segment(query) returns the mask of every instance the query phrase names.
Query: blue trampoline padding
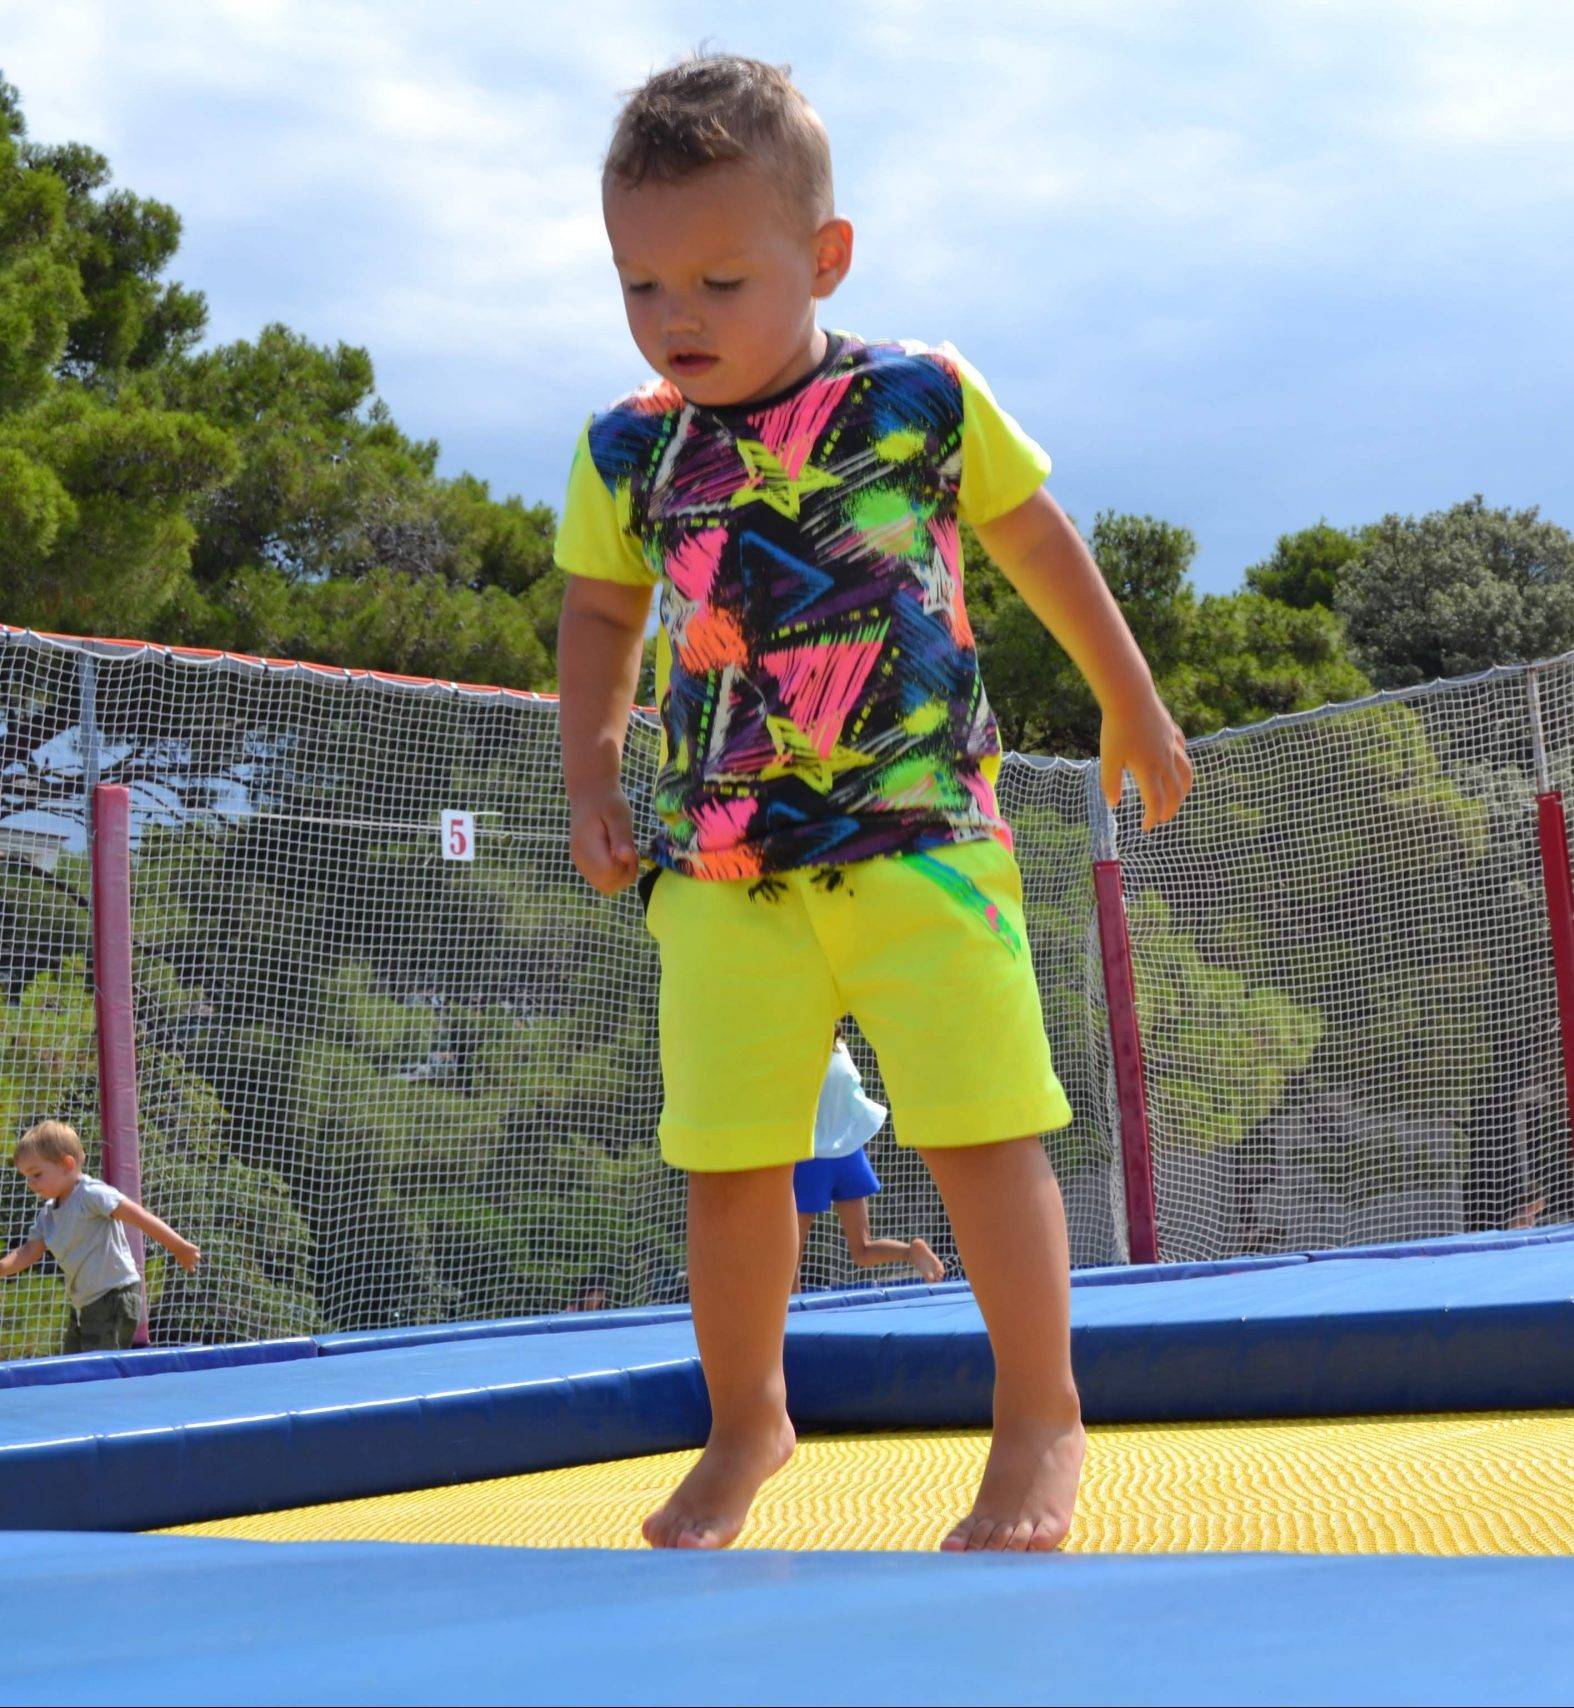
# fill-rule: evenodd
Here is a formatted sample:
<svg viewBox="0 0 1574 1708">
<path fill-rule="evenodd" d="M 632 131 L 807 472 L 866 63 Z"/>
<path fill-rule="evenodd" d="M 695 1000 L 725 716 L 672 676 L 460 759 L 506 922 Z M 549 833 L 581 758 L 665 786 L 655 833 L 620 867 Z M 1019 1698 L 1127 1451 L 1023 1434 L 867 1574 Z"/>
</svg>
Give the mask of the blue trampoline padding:
<svg viewBox="0 0 1574 1708">
<path fill-rule="evenodd" d="M 0 1361 L 0 1389 L 85 1382 L 242 1366 L 444 1343 L 550 1333 L 582 1333 L 626 1327 L 690 1322 L 687 1304 L 372 1330 L 348 1331 L 283 1339 L 207 1346 L 169 1347 Z M 956 1281 L 931 1284 L 905 1283 L 884 1287 L 873 1285 L 793 1297 L 789 1312 L 878 1304 L 918 1296 L 967 1294 L 967 1283 Z"/>
<path fill-rule="evenodd" d="M 1574 1566 L 1554 1559 L 1187 1555 L 1026 1557 L 744 1552 L 716 1555 L 359 1544 L 261 1545 L 219 1540 L 31 1534 L 9 1538 L 0 1561 L 0 1592 L 14 1631 L 47 1631 L 72 1609 L 69 1642 L 16 1641 L 0 1680 L 0 1702 L 327 1703 L 873 1703 L 1325 1703 L 1554 1704 L 1566 1701 L 1574 1639 Z"/>
<path fill-rule="evenodd" d="M 140 1380 L 17 1389 L 0 1409 L 0 1528 L 138 1529 L 245 1512 L 682 1448 L 703 1440 L 709 1411 L 689 1321 L 586 1332 L 439 1343 L 344 1357 L 160 1375 Z"/>
<path fill-rule="evenodd" d="M 136 1380 L 17 1387 L 0 1407 L 0 1528 L 139 1528 L 689 1447 L 703 1441 L 709 1414 L 690 1322 L 679 1313 L 653 1322 L 613 1322 L 365 1349 L 354 1355 L 168 1372 Z M 1086 1414 L 1093 1421 L 1320 1415 L 1574 1405 L 1574 1242 L 1564 1241 L 1392 1261 L 1388 1257 L 1217 1270 L 1162 1284 L 1078 1287 L 1073 1292 L 1073 1356 Z M 943 1286 L 792 1312 L 787 1335 L 788 1398 L 800 1426 L 825 1429 L 983 1425 L 989 1418 L 993 1365 L 977 1308 L 964 1288 Z"/>
<path fill-rule="evenodd" d="M 90 1353 L 0 1362 L 0 1389 L 68 1384 L 187 1371 L 287 1362 L 319 1356 L 318 1343 L 310 1337 L 208 1346 L 150 1348 L 110 1353 Z"/>
<path fill-rule="evenodd" d="M 1561 1224 L 1539 1228 L 1448 1236 L 1410 1242 L 1389 1243 L 1314 1251 L 1306 1254 L 1308 1261 L 1335 1261 L 1354 1258 L 1400 1258 L 1408 1256 L 1434 1256 L 1497 1251 L 1574 1241 L 1574 1224 Z"/>
<path fill-rule="evenodd" d="M 690 1321 L 690 1308 L 686 1304 L 535 1317 L 496 1319 L 481 1322 L 339 1332 L 316 1336 L 319 1355 L 328 1356 L 454 1341 L 549 1333 L 583 1333 L 614 1328 Z M 923 1296 L 965 1295 L 970 1291 L 964 1280 L 929 1284 L 915 1282 L 886 1286 L 874 1285 L 794 1296 L 789 1302 L 788 1312 L 873 1305 Z"/>
<path fill-rule="evenodd" d="M 0 1388 L 80 1382 L 281 1361 L 458 1341 L 546 1333 L 582 1333 L 603 1329 L 690 1320 L 686 1304 L 607 1311 L 338 1332 L 278 1340 L 0 1361 Z M 1486 1252 L 1574 1240 L 1574 1225 L 1509 1233 L 1490 1232 L 1424 1241 L 1312 1252 L 1177 1263 L 1084 1268 L 1073 1272 L 1072 1288 L 1147 1285 L 1364 1257 L 1394 1258 Z M 873 1282 L 794 1297 L 787 1308 L 794 1313 L 938 1297 L 969 1296 L 963 1280 L 928 1284 L 911 1281 L 882 1285 Z"/>
<path fill-rule="evenodd" d="M 1564 1241 L 1392 1261 L 1385 1256 L 1199 1276 L 1170 1286 L 1082 1288 L 1073 1293 L 1072 1359 L 1089 1421 L 1147 1421 L 1562 1406 L 1574 1404 L 1574 1243 Z M 808 1428 L 949 1427 L 988 1422 L 994 1367 L 981 1318 L 971 1296 L 917 1300 L 894 1312 L 840 1313 L 797 1321 L 788 1337 L 788 1376 L 795 1420 Z"/>
</svg>

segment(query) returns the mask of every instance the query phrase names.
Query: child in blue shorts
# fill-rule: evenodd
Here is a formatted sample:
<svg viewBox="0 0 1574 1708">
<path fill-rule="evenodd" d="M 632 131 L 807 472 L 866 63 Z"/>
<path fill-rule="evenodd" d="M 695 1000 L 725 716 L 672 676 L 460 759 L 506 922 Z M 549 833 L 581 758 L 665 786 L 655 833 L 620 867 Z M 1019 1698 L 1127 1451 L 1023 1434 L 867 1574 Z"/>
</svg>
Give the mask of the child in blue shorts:
<svg viewBox="0 0 1574 1708">
<path fill-rule="evenodd" d="M 1073 1116 L 1051 1062 L 1010 835 L 995 792 L 1003 745 L 986 695 L 964 597 L 961 529 L 966 525 L 1084 676 L 1102 711 L 1102 785 L 1113 804 L 1130 769 L 1153 827 L 1176 814 L 1191 782 L 1185 743 L 1097 565 L 1044 484 L 1051 462 L 952 346 L 822 329 L 815 313 L 852 266 L 853 226 L 835 211 L 826 127 L 782 70 L 741 58 L 704 54 L 651 77 L 624 105 L 603 170 L 602 211 L 630 332 L 653 378 L 589 420 L 578 439 L 554 555 L 567 577 L 557 655 L 571 855 L 588 884 L 610 896 L 638 879 L 639 852 L 619 770 L 655 589 L 660 590 L 656 688 L 663 733 L 647 926 L 661 954 L 662 1156 L 688 1175 L 690 1296 L 713 1422 L 703 1455 L 643 1527 L 654 1547 L 723 1548 L 738 1536 L 759 1487 L 793 1452 L 783 1361 L 787 1302 L 798 1256 L 792 1168 L 809 1157 L 827 1036 L 850 1013 L 877 1054 L 899 1144 L 918 1149 L 940 1193 L 994 1352 L 994 1433 L 976 1500 L 940 1543 L 947 1551 L 1054 1551 L 1068 1534 L 1085 1445 L 1070 1356 L 1068 1245 L 1063 1204 L 1041 1137 Z M 942 210 L 912 207 L 913 242 Z"/>
<path fill-rule="evenodd" d="M 838 1027 L 816 1114 L 813 1158 L 794 1165 L 793 1183 L 799 1228 L 799 1272 L 815 1216 L 835 1207 L 851 1260 L 860 1268 L 909 1262 L 923 1280 L 935 1283 L 944 1277 L 944 1265 L 925 1240 L 916 1236 L 909 1240 L 872 1237 L 867 1202 L 882 1186 L 867 1155 L 867 1146 L 886 1121 L 887 1109 L 865 1095 L 859 1073 Z"/>
</svg>

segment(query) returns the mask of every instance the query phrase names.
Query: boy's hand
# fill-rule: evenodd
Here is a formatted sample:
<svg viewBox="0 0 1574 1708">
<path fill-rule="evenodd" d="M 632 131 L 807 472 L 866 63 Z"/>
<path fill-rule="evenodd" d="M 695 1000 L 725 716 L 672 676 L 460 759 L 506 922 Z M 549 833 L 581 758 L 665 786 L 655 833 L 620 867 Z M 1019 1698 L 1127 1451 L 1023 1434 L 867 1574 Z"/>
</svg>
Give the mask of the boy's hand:
<svg viewBox="0 0 1574 1708">
<path fill-rule="evenodd" d="M 1101 778 L 1105 795 L 1112 810 L 1118 807 L 1122 795 L 1125 771 L 1129 769 L 1136 780 L 1144 806 L 1143 831 L 1148 831 L 1174 818 L 1191 787 L 1193 774 L 1184 736 L 1156 694 L 1149 694 L 1129 708 L 1106 710 L 1102 724 L 1101 749 Z"/>
<path fill-rule="evenodd" d="M 571 850 L 575 865 L 588 884 L 604 895 L 614 895 L 635 881 L 638 875 L 638 859 L 629 804 L 621 790 L 615 789 L 601 796 L 571 802 Z"/>
<path fill-rule="evenodd" d="M 183 1241 L 179 1245 L 170 1248 L 171 1254 L 176 1262 L 188 1273 L 195 1272 L 201 1259 L 200 1249 L 193 1242 Z"/>
</svg>

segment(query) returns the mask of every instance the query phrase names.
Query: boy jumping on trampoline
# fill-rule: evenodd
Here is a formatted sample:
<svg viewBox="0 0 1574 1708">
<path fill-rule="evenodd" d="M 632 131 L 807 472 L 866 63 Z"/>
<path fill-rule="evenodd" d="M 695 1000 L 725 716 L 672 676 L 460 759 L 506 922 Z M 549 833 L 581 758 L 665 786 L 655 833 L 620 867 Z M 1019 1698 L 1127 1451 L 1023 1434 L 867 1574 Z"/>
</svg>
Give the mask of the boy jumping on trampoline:
<svg viewBox="0 0 1574 1708">
<path fill-rule="evenodd" d="M 127 1241 L 126 1226 L 135 1227 L 164 1246 L 184 1269 L 194 1271 L 201 1257 L 200 1249 L 116 1188 L 86 1173 L 84 1148 L 75 1130 L 63 1121 L 43 1121 L 27 1131 L 14 1149 L 13 1162 L 29 1188 L 44 1201 L 26 1241 L 0 1258 L 0 1277 L 10 1278 L 38 1263 L 47 1249 L 60 1266 L 67 1286 L 69 1317 L 61 1352 L 107 1351 L 131 1347 L 143 1313 L 143 1284 Z"/>
<path fill-rule="evenodd" d="M 924 1281 L 935 1282 L 944 1278 L 944 1265 L 925 1240 L 915 1236 L 909 1240 L 872 1237 L 867 1200 L 882 1190 L 866 1148 L 885 1122 L 888 1110 L 868 1097 L 838 1024 L 816 1111 L 812 1158 L 794 1164 L 793 1187 L 798 1217 L 799 1238 L 797 1274 L 801 1277 L 802 1261 L 816 1216 L 835 1207 L 851 1261 L 860 1268 L 909 1263 Z"/>
<path fill-rule="evenodd" d="M 963 601 L 958 525 L 965 520 L 1087 679 L 1103 710 L 1102 778 L 1112 800 L 1133 771 L 1152 826 L 1176 813 L 1191 781 L 1184 743 L 1095 564 L 1043 484 L 1050 463 L 955 350 L 826 333 L 814 313 L 849 271 L 854 233 L 833 211 L 829 144 L 821 122 L 782 71 L 745 59 L 701 55 L 651 78 L 623 107 L 603 172 L 603 210 L 634 343 L 659 377 L 589 421 L 578 444 L 555 553 L 569 578 L 559 634 L 561 724 L 574 860 L 591 886 L 610 895 L 636 880 L 639 860 L 619 767 L 653 588 L 661 587 L 657 691 L 664 732 L 647 922 L 660 950 L 664 1158 L 689 1174 L 690 1295 L 714 1422 L 702 1457 L 643 1528 L 651 1545 L 711 1549 L 735 1539 L 759 1487 L 793 1451 L 782 1364 L 786 1308 L 798 1255 L 790 1170 L 807 1155 L 832 1023 L 850 1011 L 878 1054 L 900 1144 L 918 1148 L 938 1185 L 995 1352 L 993 1441 L 973 1508 L 945 1536 L 946 1550 L 1053 1550 L 1070 1524 L 1085 1442 L 1069 1355 L 1069 1261 L 1063 1204 L 1039 1136 L 1072 1118 L 1050 1062 L 1015 866 L 993 785 L 1002 754 Z"/>
</svg>

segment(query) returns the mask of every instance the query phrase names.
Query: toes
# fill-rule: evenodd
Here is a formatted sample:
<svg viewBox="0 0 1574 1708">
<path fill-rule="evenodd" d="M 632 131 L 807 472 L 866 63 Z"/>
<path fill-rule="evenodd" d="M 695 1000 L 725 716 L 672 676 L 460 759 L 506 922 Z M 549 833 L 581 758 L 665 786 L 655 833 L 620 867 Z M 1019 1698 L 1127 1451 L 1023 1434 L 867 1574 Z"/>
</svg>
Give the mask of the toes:
<svg viewBox="0 0 1574 1708">
<path fill-rule="evenodd" d="M 1051 1552 L 1063 1547 L 1069 1527 L 1057 1519 L 1000 1521 L 970 1515 L 957 1524 L 940 1544 L 942 1552 Z"/>
<path fill-rule="evenodd" d="M 648 1545 L 654 1549 L 671 1549 L 685 1545 L 681 1540 L 683 1533 L 691 1527 L 690 1523 L 680 1512 L 674 1512 L 670 1506 L 665 1506 L 648 1517 L 643 1526 L 643 1534 Z"/>
<path fill-rule="evenodd" d="M 709 1551 L 724 1548 L 731 1539 L 726 1533 L 724 1525 L 712 1520 L 691 1520 L 678 1527 L 673 1544 L 677 1549 Z"/>
<path fill-rule="evenodd" d="M 967 1543 L 967 1551 L 972 1552 L 988 1551 L 990 1538 L 995 1527 L 992 1520 L 975 1518 L 971 1522 Z"/>
</svg>

